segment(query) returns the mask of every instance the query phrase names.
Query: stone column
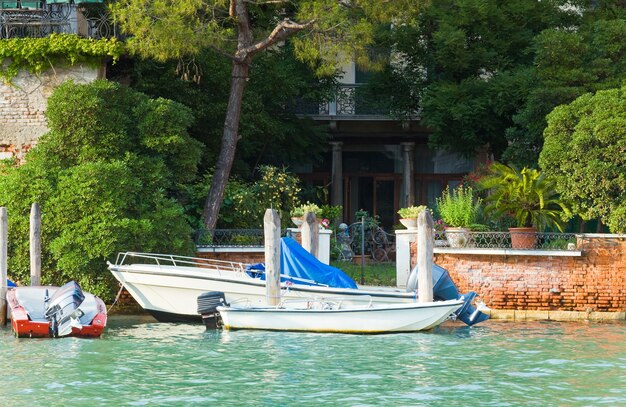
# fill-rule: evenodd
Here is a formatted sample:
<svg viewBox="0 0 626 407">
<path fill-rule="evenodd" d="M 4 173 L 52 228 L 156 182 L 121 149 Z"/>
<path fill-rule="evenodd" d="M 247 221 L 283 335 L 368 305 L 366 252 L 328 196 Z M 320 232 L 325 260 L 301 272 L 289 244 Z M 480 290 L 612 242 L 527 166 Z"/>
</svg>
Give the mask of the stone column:
<svg viewBox="0 0 626 407">
<path fill-rule="evenodd" d="M 404 142 L 406 143 L 401 143 L 403 160 L 403 194 L 400 200 L 400 206 L 403 207 L 413 206 L 415 204 L 414 181 L 414 160 L 415 142 Z"/>
<path fill-rule="evenodd" d="M 330 142 L 332 149 L 332 154 L 331 195 L 331 205 L 343 205 L 343 187 L 342 154 L 342 150 L 343 142 Z M 340 219 L 336 219 L 339 223 L 343 220 L 340 214 Z"/>
</svg>

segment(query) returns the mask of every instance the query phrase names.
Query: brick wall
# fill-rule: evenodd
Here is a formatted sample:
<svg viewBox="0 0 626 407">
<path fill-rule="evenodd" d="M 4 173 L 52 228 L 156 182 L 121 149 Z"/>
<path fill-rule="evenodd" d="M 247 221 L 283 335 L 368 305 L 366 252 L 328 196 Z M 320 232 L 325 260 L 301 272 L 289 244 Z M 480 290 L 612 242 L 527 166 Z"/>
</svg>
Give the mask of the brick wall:
<svg viewBox="0 0 626 407">
<path fill-rule="evenodd" d="M 199 251 L 198 250 L 196 256 L 202 258 L 237 262 L 241 263 L 250 264 L 260 263 L 265 261 L 264 256 L 264 252 L 262 248 L 259 252 L 233 252 L 235 251 L 227 252 Z"/>
<path fill-rule="evenodd" d="M 104 68 L 81 66 L 75 66 L 66 68 L 57 67 L 53 70 L 49 70 L 38 76 L 22 71 L 8 84 L 0 81 L 0 159 L 15 157 L 22 159 L 25 153 L 36 143 L 40 136 L 48 131 L 45 113 L 47 106 L 47 100 L 55 87 L 68 80 L 72 80 L 77 83 L 87 83 L 104 76 Z"/>
<path fill-rule="evenodd" d="M 626 237 L 622 236 L 599 237 L 585 236 L 582 257 L 484 255 L 440 253 L 435 254 L 435 263 L 448 270 L 452 278 L 461 292 L 476 291 L 490 308 L 510 310 L 568 311 L 589 312 L 626 312 Z M 411 249 L 411 264 L 417 264 L 416 247 L 413 242 Z"/>
</svg>

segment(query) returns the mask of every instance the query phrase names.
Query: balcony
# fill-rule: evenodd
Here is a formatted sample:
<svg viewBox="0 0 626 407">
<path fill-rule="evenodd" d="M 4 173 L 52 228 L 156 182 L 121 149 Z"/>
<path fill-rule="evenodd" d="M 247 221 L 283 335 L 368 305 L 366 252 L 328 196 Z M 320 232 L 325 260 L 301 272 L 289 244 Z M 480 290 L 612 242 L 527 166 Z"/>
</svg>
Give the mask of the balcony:
<svg viewBox="0 0 626 407">
<path fill-rule="evenodd" d="M 394 120 L 391 113 L 392 102 L 390 98 L 383 97 L 376 95 L 364 84 L 341 84 L 338 87 L 333 98 L 316 102 L 300 100 L 295 105 L 294 110 L 296 114 L 304 116 L 309 116 L 317 120 Z"/>
<path fill-rule="evenodd" d="M 45 37 L 53 33 L 73 33 L 84 37 L 97 39 L 118 36 L 115 27 L 109 17 L 108 11 L 101 0 L 65 0 L 31 1 L 23 0 L 14 1 L 0 0 L 0 39 L 17 38 L 38 38 Z"/>
</svg>

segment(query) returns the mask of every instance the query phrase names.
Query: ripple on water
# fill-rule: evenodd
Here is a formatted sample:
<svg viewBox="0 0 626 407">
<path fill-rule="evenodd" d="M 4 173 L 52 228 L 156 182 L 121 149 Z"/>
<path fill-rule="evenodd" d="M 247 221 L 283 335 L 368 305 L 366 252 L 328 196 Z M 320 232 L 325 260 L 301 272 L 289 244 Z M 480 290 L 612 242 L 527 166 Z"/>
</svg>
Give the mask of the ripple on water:
<svg viewBox="0 0 626 407">
<path fill-rule="evenodd" d="M 118 405 L 121 399 L 126 405 L 206 405 L 210 404 L 253 405 L 348 405 L 352 406 L 389 405 L 479 405 L 486 406 L 626 404 L 626 324 L 520 323 L 490 321 L 471 328 L 449 323 L 428 333 L 369 336 L 240 331 L 230 332 L 206 331 L 202 325 L 167 324 L 111 316 L 110 325 L 100 340 L 68 338 L 56 340 L 25 340 L 12 337 L 9 331 L 0 329 L 0 349 L 12 356 L 0 359 L 2 370 L 9 373 L 0 391 L 0 400 L 8 405 L 83 405 L 92 399 L 95 405 Z"/>
</svg>

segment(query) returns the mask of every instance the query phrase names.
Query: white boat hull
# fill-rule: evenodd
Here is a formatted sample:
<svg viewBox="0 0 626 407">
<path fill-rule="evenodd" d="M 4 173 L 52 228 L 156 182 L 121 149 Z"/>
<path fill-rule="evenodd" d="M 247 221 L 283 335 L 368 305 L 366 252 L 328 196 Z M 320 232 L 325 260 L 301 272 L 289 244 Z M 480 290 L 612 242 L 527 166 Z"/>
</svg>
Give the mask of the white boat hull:
<svg viewBox="0 0 626 407">
<path fill-rule="evenodd" d="M 463 305 L 462 299 L 436 302 L 405 304 L 390 304 L 384 305 L 337 307 L 332 305 L 316 309 L 298 308 L 275 308 L 269 307 L 261 308 L 217 307 L 225 329 L 232 330 L 243 329 L 337 333 L 370 334 L 411 332 L 431 329 L 439 325 Z"/>
<path fill-rule="evenodd" d="M 190 320 L 199 321 L 200 317 L 197 312 L 197 298 L 200 294 L 210 291 L 224 292 L 227 303 L 236 303 L 244 301 L 252 305 L 261 306 L 266 304 L 266 292 L 265 281 L 251 277 L 243 271 L 212 269 L 198 267 L 140 264 L 110 265 L 109 269 L 117 280 L 121 282 L 138 303 L 161 321 Z M 283 284 L 282 297 L 288 300 L 307 298 L 342 298 L 346 304 L 389 303 L 409 303 L 415 301 L 415 294 L 391 288 L 373 287 L 355 289 Z"/>
</svg>

